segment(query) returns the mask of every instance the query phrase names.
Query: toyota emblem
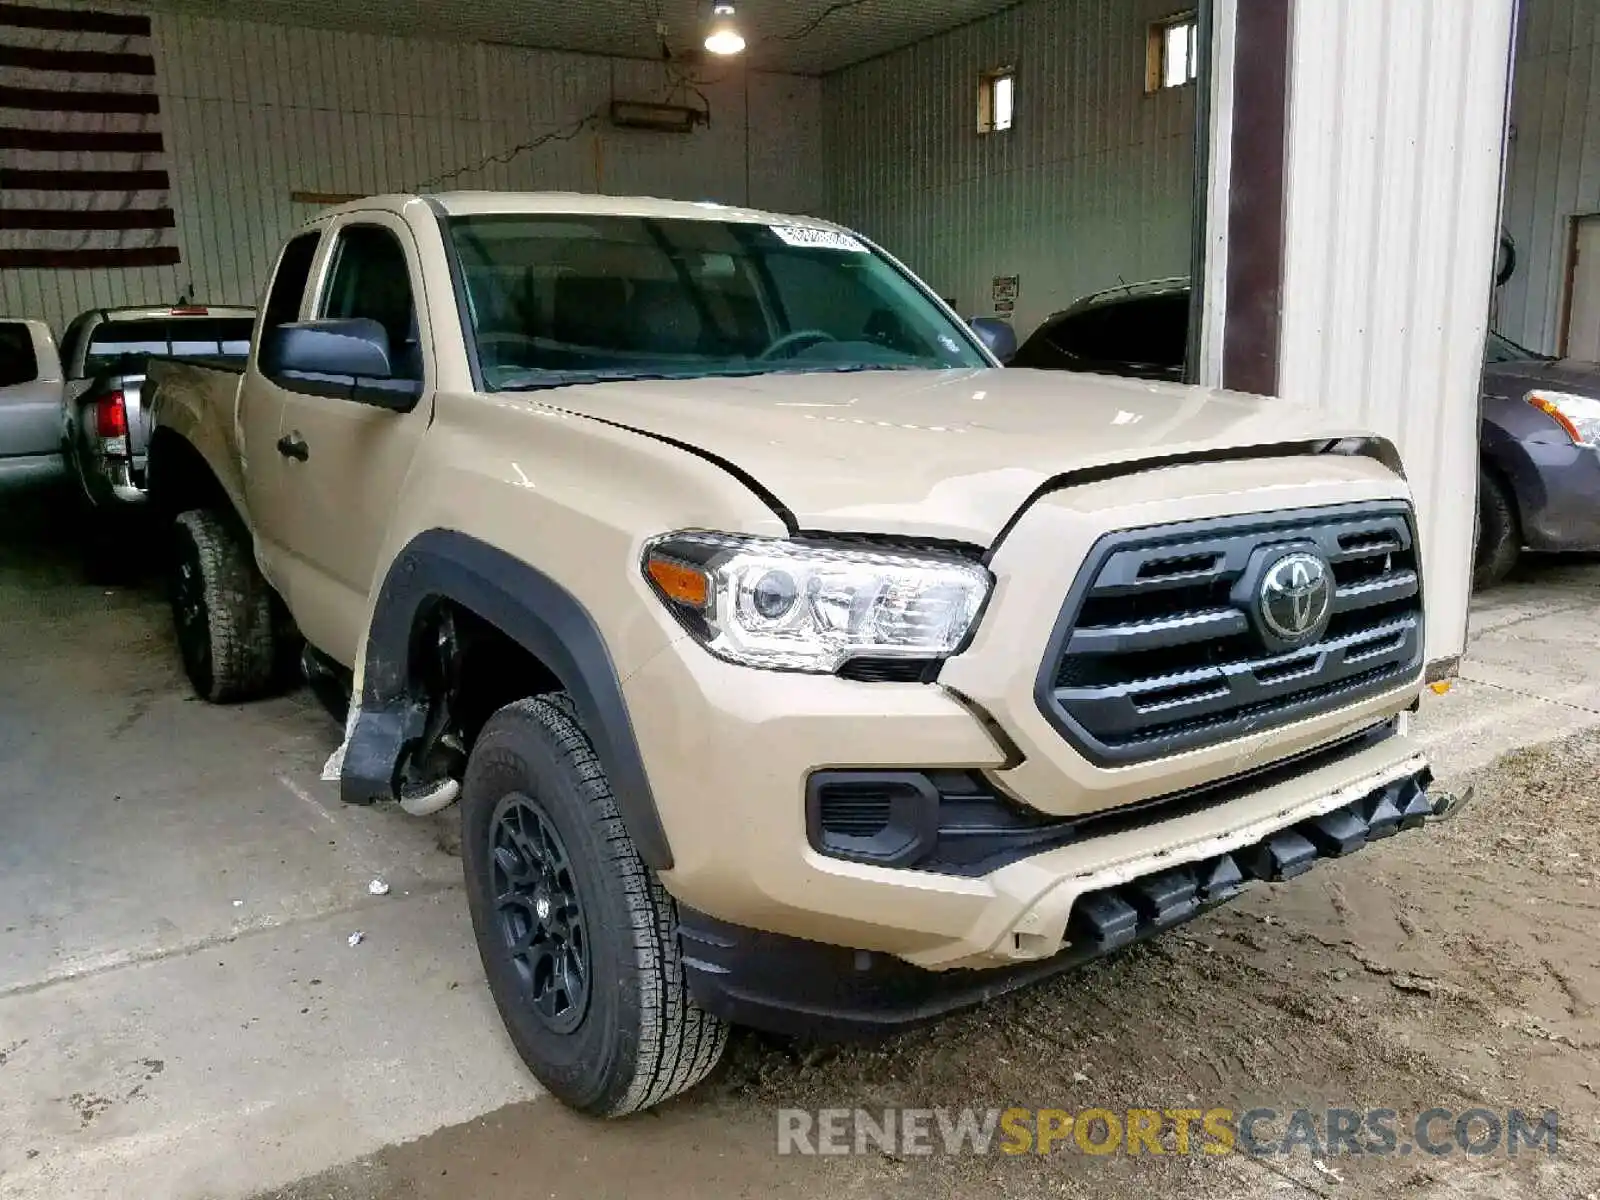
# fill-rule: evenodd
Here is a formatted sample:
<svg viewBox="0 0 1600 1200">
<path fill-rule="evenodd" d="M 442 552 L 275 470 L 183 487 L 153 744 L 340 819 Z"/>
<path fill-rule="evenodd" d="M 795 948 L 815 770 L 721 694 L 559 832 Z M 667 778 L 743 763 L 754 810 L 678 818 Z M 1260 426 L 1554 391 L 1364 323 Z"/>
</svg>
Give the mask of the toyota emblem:
<svg viewBox="0 0 1600 1200">
<path fill-rule="evenodd" d="M 1334 589 L 1331 571 L 1327 561 L 1317 554 L 1296 551 L 1281 558 L 1268 569 L 1262 578 L 1258 600 L 1258 611 L 1264 627 L 1279 639 L 1292 644 L 1304 643 L 1319 633 L 1331 609 Z"/>
</svg>

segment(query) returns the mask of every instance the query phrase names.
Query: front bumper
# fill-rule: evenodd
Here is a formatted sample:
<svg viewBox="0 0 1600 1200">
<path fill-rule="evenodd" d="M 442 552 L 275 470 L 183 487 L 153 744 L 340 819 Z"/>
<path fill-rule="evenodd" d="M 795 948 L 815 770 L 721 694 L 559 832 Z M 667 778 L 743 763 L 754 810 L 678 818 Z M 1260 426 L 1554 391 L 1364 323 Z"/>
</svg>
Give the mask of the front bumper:
<svg viewBox="0 0 1600 1200">
<path fill-rule="evenodd" d="M 1300 875 L 1324 859 L 1347 857 L 1373 842 L 1420 826 L 1436 811 L 1426 792 L 1430 775 L 1425 767 L 1359 794 L 1338 807 L 1228 851 L 1122 880 L 1123 871 L 1102 872 L 1083 881 L 1089 886 L 1075 898 L 1065 937 L 1048 957 L 995 970 L 930 971 L 891 956 L 741 928 L 689 909 L 681 909 L 679 933 L 688 985 L 697 1005 L 732 1022 L 786 1035 L 828 1040 L 876 1036 L 910 1027 L 1040 981 L 1185 922 L 1237 896 L 1252 881 L 1279 881 Z"/>
<path fill-rule="evenodd" d="M 768 675 L 751 687 L 750 673 L 683 643 L 630 677 L 623 687 L 675 862 L 661 880 L 681 904 L 725 922 L 830 945 L 883 952 L 924 968 L 1001 967 L 1053 957 L 1063 943 L 1075 901 L 1084 893 L 1239 849 L 1425 769 L 1421 754 L 1405 735 L 1358 739 L 1411 703 L 1415 688 L 1372 701 L 1319 726 L 1319 745 L 1353 739 L 1351 752 L 1311 760 L 1307 768 L 1263 777 L 1260 786 L 1224 791 L 1215 804 L 1152 809 L 1147 819 L 1018 859 L 976 876 L 896 868 L 826 856 L 811 845 L 805 802 L 806 782 L 818 769 L 863 767 L 978 771 L 995 780 L 1008 775 L 1008 761 L 979 716 L 942 687 L 916 684 L 863 684 L 818 676 Z M 1213 771 L 1213 782 L 1241 774 L 1244 765 Z M 1225 747 L 1216 762 L 1230 767 L 1239 752 Z M 1171 785 L 1156 796 L 1185 790 Z"/>
<path fill-rule="evenodd" d="M 1562 442 L 1529 440 L 1515 443 L 1515 452 L 1523 460 L 1513 471 L 1525 542 L 1533 549 L 1548 551 L 1588 551 L 1600 549 L 1600 449 Z"/>
</svg>

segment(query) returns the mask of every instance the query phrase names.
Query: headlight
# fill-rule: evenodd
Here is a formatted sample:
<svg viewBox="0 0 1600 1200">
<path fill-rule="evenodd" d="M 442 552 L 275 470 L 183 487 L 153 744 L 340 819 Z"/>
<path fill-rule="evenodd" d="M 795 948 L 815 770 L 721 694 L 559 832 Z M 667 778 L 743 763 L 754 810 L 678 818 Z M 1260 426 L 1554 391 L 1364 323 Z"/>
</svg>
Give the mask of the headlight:
<svg viewBox="0 0 1600 1200">
<path fill-rule="evenodd" d="M 643 564 L 645 575 L 669 607 L 711 652 L 731 662 L 772 669 L 831 673 L 853 658 L 937 659 L 947 657 L 959 649 L 973 627 L 992 586 L 992 578 L 982 566 L 954 557 L 876 552 L 722 534 L 682 533 L 661 538 L 647 546 Z"/>
<path fill-rule="evenodd" d="M 1576 445 L 1592 447 L 1600 444 L 1600 400 L 1582 395 L 1540 389 L 1528 392 L 1525 400 L 1552 418 L 1572 440 Z"/>
</svg>

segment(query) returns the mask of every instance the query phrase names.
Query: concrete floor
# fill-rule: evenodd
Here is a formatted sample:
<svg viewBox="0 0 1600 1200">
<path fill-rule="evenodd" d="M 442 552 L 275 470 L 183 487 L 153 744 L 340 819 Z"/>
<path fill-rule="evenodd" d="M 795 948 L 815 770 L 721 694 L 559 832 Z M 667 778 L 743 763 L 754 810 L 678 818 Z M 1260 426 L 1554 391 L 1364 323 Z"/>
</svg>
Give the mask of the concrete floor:
<svg viewBox="0 0 1600 1200">
<path fill-rule="evenodd" d="M 37 515 L 0 550 L 0 984 L 0 1196 L 234 1197 L 534 1095 L 484 989 L 459 884 L 459 860 L 438 845 L 445 826 L 344 806 L 318 775 L 339 730 L 306 694 L 230 709 L 195 701 L 178 667 L 167 615 L 156 590 L 89 588 L 60 542 L 63 532 Z M 368 895 L 369 881 L 382 877 L 392 889 L 383 899 Z"/>
<path fill-rule="evenodd" d="M 61 525 L 44 510 L 11 506 L 0 549 L 0 1056 L 0 1197 L 244 1197 L 539 1096 L 505 1039 L 482 981 L 451 847 L 450 813 L 430 822 L 342 806 L 318 770 L 338 739 L 334 723 L 304 694 L 249 706 L 217 709 L 195 701 L 181 675 L 157 589 L 85 586 Z M 1600 563 L 1536 562 L 1478 604 L 1462 680 L 1447 697 L 1430 698 L 1418 726 L 1446 779 L 1487 763 L 1508 749 L 1600 724 Z M 697 1136 L 692 1114 L 672 1114 L 673 1145 Z M 367 894 L 374 877 L 391 885 L 387 897 Z"/>
</svg>

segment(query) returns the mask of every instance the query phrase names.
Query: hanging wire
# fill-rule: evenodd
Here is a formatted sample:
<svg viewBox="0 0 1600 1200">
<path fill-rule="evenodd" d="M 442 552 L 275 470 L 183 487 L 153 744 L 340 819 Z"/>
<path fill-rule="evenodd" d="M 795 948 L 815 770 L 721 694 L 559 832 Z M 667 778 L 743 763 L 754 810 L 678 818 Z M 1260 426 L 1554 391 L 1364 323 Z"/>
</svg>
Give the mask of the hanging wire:
<svg viewBox="0 0 1600 1200">
<path fill-rule="evenodd" d="M 430 178 L 417 185 L 413 190 L 419 192 L 434 191 L 442 184 L 465 175 L 481 171 L 491 166 L 507 164 L 546 145 L 574 140 L 586 130 L 599 122 L 601 113 L 589 114 L 570 125 L 486 156 L 474 162 L 450 170 Z"/>
<path fill-rule="evenodd" d="M 785 33 L 771 34 L 756 40 L 757 45 L 776 42 L 801 40 L 809 36 L 829 20 L 842 13 L 871 2 L 871 0 L 835 0 L 812 19 Z"/>
</svg>

